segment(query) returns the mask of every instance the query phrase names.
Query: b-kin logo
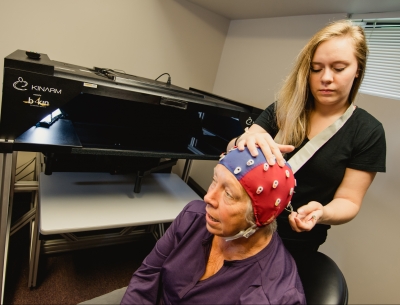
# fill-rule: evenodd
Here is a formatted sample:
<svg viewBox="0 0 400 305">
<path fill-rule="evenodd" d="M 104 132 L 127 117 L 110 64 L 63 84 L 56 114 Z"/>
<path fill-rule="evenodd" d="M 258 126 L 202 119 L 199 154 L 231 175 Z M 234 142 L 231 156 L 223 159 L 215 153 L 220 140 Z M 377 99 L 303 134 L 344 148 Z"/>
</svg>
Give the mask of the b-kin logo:
<svg viewBox="0 0 400 305">
<path fill-rule="evenodd" d="M 32 97 L 28 97 L 28 101 L 23 101 L 23 102 L 32 106 L 41 107 L 46 107 L 50 106 L 50 103 L 47 101 L 45 101 L 41 100 L 41 96 L 40 95 L 36 95 L 39 96 L 35 99 L 30 98 Z"/>
<path fill-rule="evenodd" d="M 24 88 L 28 86 L 28 82 L 24 81 L 22 77 L 20 77 L 19 76 L 18 81 L 14 82 L 13 85 L 14 88 L 21 91 L 26 91 L 27 89 L 28 88 Z"/>
</svg>

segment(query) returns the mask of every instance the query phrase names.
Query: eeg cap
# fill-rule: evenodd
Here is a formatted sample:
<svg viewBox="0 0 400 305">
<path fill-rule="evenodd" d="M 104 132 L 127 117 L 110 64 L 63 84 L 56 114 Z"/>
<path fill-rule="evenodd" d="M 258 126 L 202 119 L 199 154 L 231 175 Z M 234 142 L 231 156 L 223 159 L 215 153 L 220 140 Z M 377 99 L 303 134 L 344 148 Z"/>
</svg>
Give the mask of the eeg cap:
<svg viewBox="0 0 400 305">
<path fill-rule="evenodd" d="M 294 192 L 294 188 L 296 183 L 293 172 L 287 162 L 282 168 L 277 164 L 270 166 L 260 148 L 258 148 L 258 155 L 254 158 L 246 147 L 242 152 L 235 147 L 226 154 L 221 156 L 219 163 L 225 166 L 237 179 L 243 187 L 251 199 L 257 227 L 265 226 L 270 223 L 289 205 Z"/>
</svg>

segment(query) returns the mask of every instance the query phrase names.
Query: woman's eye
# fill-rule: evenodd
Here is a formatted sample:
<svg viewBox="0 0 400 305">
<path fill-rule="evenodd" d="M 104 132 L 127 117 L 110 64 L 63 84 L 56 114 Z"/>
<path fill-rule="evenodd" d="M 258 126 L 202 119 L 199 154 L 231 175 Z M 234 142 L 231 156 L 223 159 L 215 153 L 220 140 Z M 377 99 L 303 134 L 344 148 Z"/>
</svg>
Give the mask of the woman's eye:
<svg viewBox="0 0 400 305">
<path fill-rule="evenodd" d="M 338 68 L 334 68 L 334 69 L 336 72 L 340 72 L 344 70 L 345 68 L 346 67 L 342 67 Z"/>
<path fill-rule="evenodd" d="M 323 69 L 315 68 L 312 67 L 310 68 L 311 72 L 319 72 Z"/>
</svg>

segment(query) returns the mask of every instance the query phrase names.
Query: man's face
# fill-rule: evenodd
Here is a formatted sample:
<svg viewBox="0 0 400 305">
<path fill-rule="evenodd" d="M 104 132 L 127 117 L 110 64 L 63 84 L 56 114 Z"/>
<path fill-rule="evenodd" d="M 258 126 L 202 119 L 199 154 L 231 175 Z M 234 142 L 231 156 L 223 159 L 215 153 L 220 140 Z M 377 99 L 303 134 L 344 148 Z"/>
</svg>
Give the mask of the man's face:
<svg viewBox="0 0 400 305">
<path fill-rule="evenodd" d="M 214 235 L 228 237 L 236 234 L 240 231 L 246 229 L 249 225 L 245 219 L 249 198 L 239 182 L 229 170 L 219 163 L 214 170 L 213 180 L 204 199 L 207 205 L 206 208 L 206 223 L 208 231 Z"/>
</svg>

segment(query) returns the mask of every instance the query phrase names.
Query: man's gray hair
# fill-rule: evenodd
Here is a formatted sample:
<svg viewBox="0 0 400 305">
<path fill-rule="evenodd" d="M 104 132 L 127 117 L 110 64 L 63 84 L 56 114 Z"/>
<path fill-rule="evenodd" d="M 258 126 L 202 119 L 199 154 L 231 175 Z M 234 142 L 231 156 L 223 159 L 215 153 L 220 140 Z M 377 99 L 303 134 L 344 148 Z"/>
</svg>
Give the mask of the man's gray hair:
<svg viewBox="0 0 400 305">
<path fill-rule="evenodd" d="M 246 194 L 248 199 L 248 201 L 246 213 L 245 218 L 248 223 L 252 226 L 255 225 L 255 219 L 252 202 L 250 197 Z M 275 218 L 269 225 L 265 226 L 265 232 L 268 236 L 273 234 L 277 229 L 277 223 Z"/>
</svg>

